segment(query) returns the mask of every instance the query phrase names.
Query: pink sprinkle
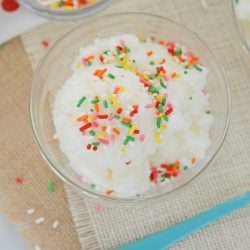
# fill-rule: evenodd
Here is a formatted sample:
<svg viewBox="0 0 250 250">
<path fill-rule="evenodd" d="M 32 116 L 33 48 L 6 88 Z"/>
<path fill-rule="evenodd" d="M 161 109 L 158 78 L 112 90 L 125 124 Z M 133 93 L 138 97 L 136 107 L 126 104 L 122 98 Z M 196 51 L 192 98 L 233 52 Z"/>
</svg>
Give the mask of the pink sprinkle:
<svg viewBox="0 0 250 250">
<path fill-rule="evenodd" d="M 122 38 L 120 41 L 120 44 L 124 46 L 125 44 L 125 42 Z"/>
<path fill-rule="evenodd" d="M 111 137 L 111 141 L 115 141 L 115 137 L 112 133 Z"/>
<path fill-rule="evenodd" d="M 160 114 L 159 110 L 156 110 L 156 115 L 159 115 Z"/>
<path fill-rule="evenodd" d="M 207 95 L 207 91 L 204 89 L 201 90 L 204 95 Z"/>
<path fill-rule="evenodd" d="M 93 119 L 96 120 L 97 119 L 97 115 L 99 114 L 95 113 L 94 112 Z"/>
<path fill-rule="evenodd" d="M 100 139 L 99 137 L 98 141 L 103 144 L 106 145 L 110 144 L 108 143 L 110 142 L 104 139 Z"/>
<path fill-rule="evenodd" d="M 98 204 L 95 208 L 96 212 L 100 212 L 102 209 L 103 208 L 99 205 Z"/>
<path fill-rule="evenodd" d="M 108 121 L 112 121 L 114 118 L 114 114 L 110 114 L 108 118 Z"/>
<path fill-rule="evenodd" d="M 82 60 L 83 65 L 86 66 L 87 66 L 87 61 L 84 57 Z"/>
<path fill-rule="evenodd" d="M 121 75 L 122 79 L 124 76 L 125 75 Z"/>
<path fill-rule="evenodd" d="M 148 108 L 153 108 L 153 104 L 148 104 L 144 106 L 146 107 L 144 108 L 150 109 Z"/>
<path fill-rule="evenodd" d="M 92 122 L 92 127 L 93 127 L 97 128 L 98 127 L 98 123 L 96 122 Z"/>
<path fill-rule="evenodd" d="M 139 138 L 139 139 L 142 143 L 145 139 L 145 134 L 141 134 Z"/>
<path fill-rule="evenodd" d="M 173 108 L 173 105 L 170 103 L 168 103 L 167 106 L 169 109 Z"/>
<path fill-rule="evenodd" d="M 166 100 L 168 96 L 167 92 L 166 91 L 163 96 Z"/>
<path fill-rule="evenodd" d="M 164 73 L 163 78 L 166 82 L 167 81 L 169 80 L 169 77 L 165 74 Z"/>
</svg>

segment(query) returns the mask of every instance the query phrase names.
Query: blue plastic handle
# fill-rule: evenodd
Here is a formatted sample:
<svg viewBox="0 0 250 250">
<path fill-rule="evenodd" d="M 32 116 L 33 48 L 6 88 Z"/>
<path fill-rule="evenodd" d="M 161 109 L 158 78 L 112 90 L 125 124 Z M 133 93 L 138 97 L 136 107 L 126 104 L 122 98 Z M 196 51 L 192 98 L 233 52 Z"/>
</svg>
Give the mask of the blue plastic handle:
<svg viewBox="0 0 250 250">
<path fill-rule="evenodd" d="M 235 211 L 236 210 L 241 208 L 250 204 L 250 193 L 249 191 L 244 194 L 240 196 L 234 198 L 204 212 L 181 223 L 169 228 L 146 237 L 143 239 L 133 242 L 133 243 L 116 248 L 115 250 L 162 250 L 166 249 L 178 241 L 184 238 L 206 226 L 227 215 Z"/>
</svg>

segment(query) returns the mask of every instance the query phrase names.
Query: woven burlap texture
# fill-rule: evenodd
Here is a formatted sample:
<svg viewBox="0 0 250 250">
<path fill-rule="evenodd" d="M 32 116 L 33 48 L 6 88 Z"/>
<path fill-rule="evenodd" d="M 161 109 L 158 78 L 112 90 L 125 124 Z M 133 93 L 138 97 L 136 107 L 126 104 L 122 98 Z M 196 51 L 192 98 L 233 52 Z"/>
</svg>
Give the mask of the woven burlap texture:
<svg viewBox="0 0 250 250">
<path fill-rule="evenodd" d="M 224 69 L 231 90 L 232 104 L 231 123 L 226 141 L 210 167 L 191 185 L 174 197 L 158 204 L 153 204 L 149 207 L 135 207 L 131 208 L 115 207 L 103 207 L 102 211 L 96 212 L 95 208 L 96 204 L 85 199 L 77 194 L 70 187 L 66 188 L 69 203 L 82 249 L 108 249 L 163 229 L 201 212 L 221 202 L 250 189 L 250 169 L 249 165 L 250 151 L 250 114 L 249 110 L 250 102 L 250 88 L 249 84 L 250 74 L 249 60 L 242 53 L 232 25 L 228 2 L 215 0 L 207 1 L 207 10 L 199 0 L 158 0 L 154 1 L 146 0 L 139 0 L 135 1 L 129 0 L 117 0 L 105 13 L 121 11 L 135 11 L 148 12 L 168 17 L 186 26 L 198 34 L 209 46 L 213 50 Z M 172 249 L 250 249 L 250 208 L 247 207 L 193 235 L 172 247 Z M 72 23 L 65 23 L 51 22 L 21 36 L 34 69 L 44 52 L 39 43 L 44 39 L 54 42 L 61 32 L 72 26 Z"/>
</svg>

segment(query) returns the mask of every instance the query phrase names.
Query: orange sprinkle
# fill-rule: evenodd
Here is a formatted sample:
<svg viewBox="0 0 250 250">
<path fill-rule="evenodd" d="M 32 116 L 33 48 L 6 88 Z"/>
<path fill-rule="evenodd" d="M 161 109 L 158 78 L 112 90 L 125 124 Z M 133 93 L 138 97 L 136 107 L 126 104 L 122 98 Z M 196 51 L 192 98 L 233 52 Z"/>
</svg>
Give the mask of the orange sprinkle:
<svg viewBox="0 0 250 250">
<path fill-rule="evenodd" d="M 171 74 L 171 78 L 175 78 L 177 74 L 175 73 L 177 72 L 175 72 Z"/>
<path fill-rule="evenodd" d="M 122 117 L 122 121 L 126 123 L 130 123 L 131 121 L 131 119 L 129 118 L 124 117 L 123 119 Z"/>
<path fill-rule="evenodd" d="M 94 55 L 91 55 L 87 57 L 87 60 L 90 61 L 94 59 Z"/>
<path fill-rule="evenodd" d="M 108 126 L 102 126 L 101 129 L 102 131 L 106 131 L 107 127 Z"/>
<path fill-rule="evenodd" d="M 107 190 L 106 193 L 107 195 L 111 195 L 114 191 L 112 190 Z"/>
<path fill-rule="evenodd" d="M 76 119 L 78 121 L 82 121 L 87 120 L 88 116 L 89 115 L 84 115 Z"/>
<path fill-rule="evenodd" d="M 153 55 L 153 51 L 148 51 L 147 54 L 147 56 L 152 56 Z"/>
<path fill-rule="evenodd" d="M 191 163 L 194 164 L 196 163 L 196 158 L 194 156 L 191 160 Z"/>
<path fill-rule="evenodd" d="M 96 112 L 99 112 L 100 111 L 99 106 L 99 104 L 97 103 L 95 103 L 94 106 Z"/>
<path fill-rule="evenodd" d="M 167 61 L 163 58 L 161 62 L 161 63 L 165 63 Z"/>
<path fill-rule="evenodd" d="M 98 77 L 100 78 L 98 79 L 103 79 L 103 76 L 107 70 L 105 67 L 104 69 L 100 69 L 94 70 L 96 71 L 92 74 Z"/>
<path fill-rule="evenodd" d="M 112 131 L 117 135 L 121 134 L 120 133 L 120 130 L 116 128 L 113 128 Z"/>
<path fill-rule="evenodd" d="M 160 45 L 164 45 L 165 43 L 165 41 L 164 40 L 160 40 L 159 43 Z"/>
</svg>

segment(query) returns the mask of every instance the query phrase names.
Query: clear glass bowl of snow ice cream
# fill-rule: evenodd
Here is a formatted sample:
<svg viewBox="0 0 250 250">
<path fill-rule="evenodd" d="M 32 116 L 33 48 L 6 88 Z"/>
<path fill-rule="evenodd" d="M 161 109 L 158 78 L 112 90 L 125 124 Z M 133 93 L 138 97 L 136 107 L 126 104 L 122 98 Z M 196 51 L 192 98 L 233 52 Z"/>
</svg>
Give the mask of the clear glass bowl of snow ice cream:
<svg viewBox="0 0 250 250">
<path fill-rule="evenodd" d="M 231 4 L 231 11 L 234 24 L 235 28 L 236 28 L 237 34 L 242 46 L 247 53 L 250 54 L 250 0 L 230 0 Z"/>
<path fill-rule="evenodd" d="M 141 203 L 155 199 L 162 199 L 194 180 L 212 161 L 222 144 L 228 127 L 230 110 L 229 92 L 221 67 L 210 50 L 196 35 L 175 22 L 162 17 L 149 14 L 129 13 L 120 13 L 94 18 L 74 28 L 61 37 L 50 50 L 37 69 L 33 80 L 30 103 L 31 122 L 36 140 L 43 156 L 50 167 L 66 182 L 88 197 L 119 203 Z"/>
</svg>

